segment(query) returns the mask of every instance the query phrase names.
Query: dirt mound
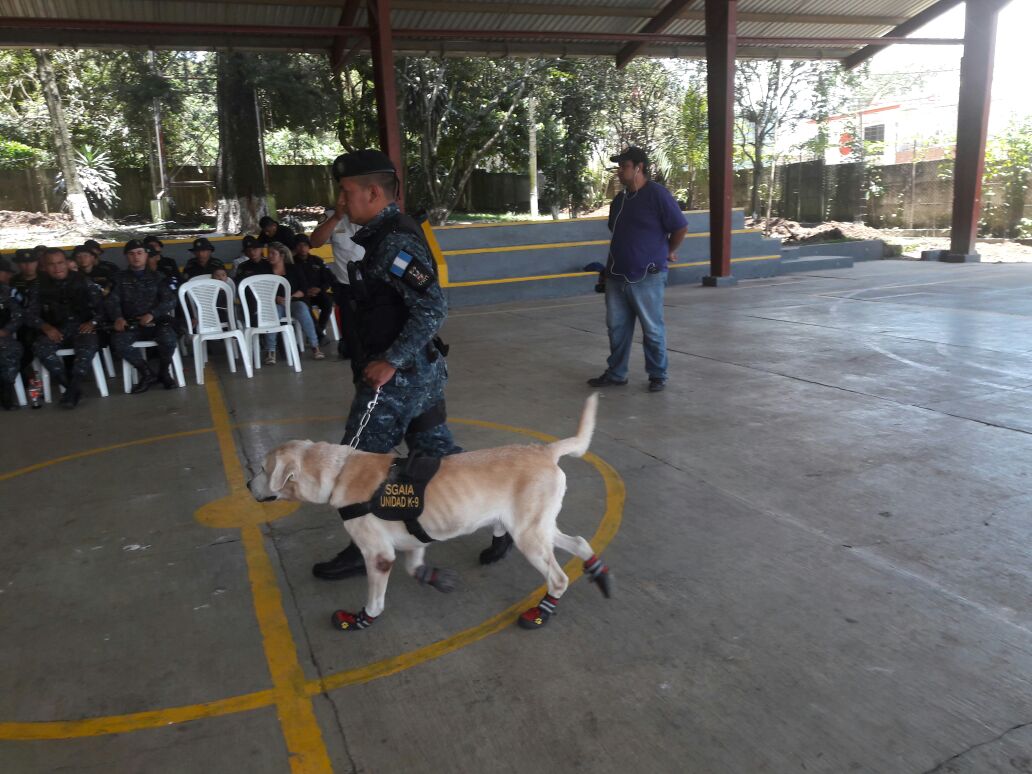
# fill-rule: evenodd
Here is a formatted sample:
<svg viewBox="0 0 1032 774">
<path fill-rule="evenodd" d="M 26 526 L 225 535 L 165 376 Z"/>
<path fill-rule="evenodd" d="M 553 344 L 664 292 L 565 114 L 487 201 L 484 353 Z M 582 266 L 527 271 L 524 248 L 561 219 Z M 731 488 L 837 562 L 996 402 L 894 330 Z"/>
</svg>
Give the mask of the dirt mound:
<svg viewBox="0 0 1032 774">
<path fill-rule="evenodd" d="M 63 213 L 48 213 L 0 210 L 0 228 L 30 228 L 53 229 L 67 229 L 72 227 L 73 223 L 70 215 Z"/>
<path fill-rule="evenodd" d="M 784 244 L 808 244 L 850 240 L 884 239 L 883 233 L 875 229 L 862 224 L 830 221 L 808 227 L 795 221 L 781 218 L 772 218 L 769 223 L 770 235 L 782 239 Z M 748 218 L 745 225 L 750 228 L 765 229 L 766 220 Z"/>
</svg>

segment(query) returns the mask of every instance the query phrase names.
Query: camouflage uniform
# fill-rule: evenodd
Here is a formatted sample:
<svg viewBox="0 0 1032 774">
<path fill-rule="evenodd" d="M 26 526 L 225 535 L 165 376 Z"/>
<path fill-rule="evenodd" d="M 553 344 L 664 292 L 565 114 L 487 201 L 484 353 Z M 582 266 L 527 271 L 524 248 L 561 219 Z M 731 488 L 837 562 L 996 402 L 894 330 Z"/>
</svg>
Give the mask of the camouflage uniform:
<svg viewBox="0 0 1032 774">
<path fill-rule="evenodd" d="M 23 378 L 27 383 L 33 376 L 32 362 L 33 358 L 33 346 L 39 332 L 30 326 L 25 320 L 23 314 L 23 324 L 17 334 L 18 340 L 22 348 L 22 352 L 20 368 Z M 28 304 L 29 291 L 37 285 L 38 277 L 28 281 L 23 275 L 18 274 L 12 278 L 10 286 L 13 298 L 20 303 L 24 311 Z"/>
<path fill-rule="evenodd" d="M 22 325 L 23 317 L 23 307 L 12 295 L 11 288 L 5 285 L 0 285 L 0 329 L 6 335 L 0 336 L 0 382 L 7 384 L 13 384 L 18 377 L 23 352 L 23 348 L 16 335 Z"/>
<path fill-rule="evenodd" d="M 98 286 L 77 272 L 70 272 L 64 280 L 55 280 L 46 275 L 40 275 L 37 282 L 29 287 L 29 296 L 24 324 L 40 331 L 45 323 L 58 329 L 63 339 L 54 343 L 45 334 L 39 333 L 33 345 L 34 356 L 63 385 L 67 380 L 61 358 L 56 354 L 59 349 L 74 348 L 74 360 L 71 373 L 72 380 L 77 381 L 90 374 L 93 359 L 99 348 L 97 333 L 79 333 L 78 329 L 84 322 L 93 322 L 96 326 L 102 319 L 103 294 Z"/>
<path fill-rule="evenodd" d="M 460 452 L 445 422 L 444 405 L 444 390 L 447 379 L 447 368 L 444 357 L 428 357 L 427 353 L 447 314 L 447 303 L 435 276 L 423 291 L 415 289 L 391 272 L 392 263 L 402 251 L 421 262 L 424 267 L 433 267 L 433 258 L 420 238 L 403 230 L 387 234 L 361 261 L 360 268 L 365 279 L 388 284 L 401 298 L 409 314 L 399 334 L 384 352 L 368 353 L 362 360 L 356 356 L 351 360 L 357 389 L 349 412 L 343 444 L 352 439 L 374 391 L 361 381 L 362 368 L 371 360 L 385 360 L 397 369 L 393 378 L 381 388 L 380 398 L 358 443 L 359 450 L 383 453 L 390 451 L 404 439 L 411 455 L 442 456 Z M 372 243 L 382 229 L 391 227 L 391 222 L 400 214 L 397 205 L 392 203 L 355 234 L 353 240 L 359 245 Z M 416 427 L 410 433 L 409 424 L 436 407 L 440 407 L 435 419 L 415 423 Z"/>
<path fill-rule="evenodd" d="M 160 359 L 165 367 L 170 363 L 178 342 L 178 337 L 173 324 L 176 299 L 168 277 L 164 273 L 145 269 L 138 272 L 126 268 L 115 275 L 110 292 L 104 302 L 111 322 L 123 317 L 132 327 L 122 331 L 113 331 L 111 335 L 112 352 L 139 370 L 146 370 L 146 359 L 142 350 L 132 346 L 140 341 L 156 341 Z M 136 326 L 138 318 L 149 313 L 154 319 L 150 325 Z"/>
</svg>

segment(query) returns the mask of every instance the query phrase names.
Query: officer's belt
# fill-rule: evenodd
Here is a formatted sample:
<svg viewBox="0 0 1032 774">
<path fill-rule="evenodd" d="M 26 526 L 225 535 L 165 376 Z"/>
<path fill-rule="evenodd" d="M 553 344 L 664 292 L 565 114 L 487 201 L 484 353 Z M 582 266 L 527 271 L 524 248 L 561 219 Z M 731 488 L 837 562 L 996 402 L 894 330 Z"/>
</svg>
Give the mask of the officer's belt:
<svg viewBox="0 0 1032 774">
<path fill-rule="evenodd" d="M 368 501 L 345 506 L 338 509 L 339 516 L 345 521 L 370 514 L 387 521 L 403 521 L 408 532 L 423 543 L 435 542 L 417 521 L 425 506 L 425 488 L 439 469 L 441 462 L 440 458 L 430 457 L 397 458 L 392 464 L 385 479 L 378 487 Z"/>
</svg>

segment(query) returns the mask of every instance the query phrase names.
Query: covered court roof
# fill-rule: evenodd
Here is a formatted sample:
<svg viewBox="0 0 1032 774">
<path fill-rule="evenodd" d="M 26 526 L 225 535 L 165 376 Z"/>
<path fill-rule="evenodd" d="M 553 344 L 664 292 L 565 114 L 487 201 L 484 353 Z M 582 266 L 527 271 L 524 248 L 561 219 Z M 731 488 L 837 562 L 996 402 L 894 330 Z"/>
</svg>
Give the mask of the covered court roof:
<svg viewBox="0 0 1032 774">
<path fill-rule="evenodd" d="M 55 0 L 0 0 L 0 47 L 143 47 L 190 49 L 223 48 L 352 52 L 369 50 L 367 3 L 350 0 Z M 396 54 L 535 56 L 541 55 L 614 56 L 620 62 L 635 56 L 704 57 L 705 24 L 702 0 L 554 0 L 550 2 L 510 2 L 503 0 L 394 0 L 390 18 Z M 875 38 L 903 36 L 962 0 L 738 0 L 738 57 L 846 58 L 868 49 Z"/>
</svg>

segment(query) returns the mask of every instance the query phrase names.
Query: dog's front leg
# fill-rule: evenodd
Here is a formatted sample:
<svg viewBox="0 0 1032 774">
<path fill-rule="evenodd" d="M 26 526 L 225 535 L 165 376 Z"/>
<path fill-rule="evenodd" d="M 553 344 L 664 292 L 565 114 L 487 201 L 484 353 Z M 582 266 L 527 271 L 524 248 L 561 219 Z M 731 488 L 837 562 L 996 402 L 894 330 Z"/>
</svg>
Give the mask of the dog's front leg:
<svg viewBox="0 0 1032 774">
<path fill-rule="evenodd" d="M 345 631 L 352 631 L 369 627 L 383 611 L 387 584 L 390 572 L 395 560 L 395 550 L 388 544 L 381 544 L 375 549 L 362 548 L 367 572 L 367 603 L 357 614 L 342 610 L 334 611 L 332 621 L 335 627 Z"/>
<path fill-rule="evenodd" d="M 406 558 L 406 570 L 420 585 L 428 585 L 444 593 L 449 593 L 457 588 L 459 576 L 454 570 L 432 567 L 425 564 L 425 547 L 421 546 L 408 552 Z"/>
</svg>

